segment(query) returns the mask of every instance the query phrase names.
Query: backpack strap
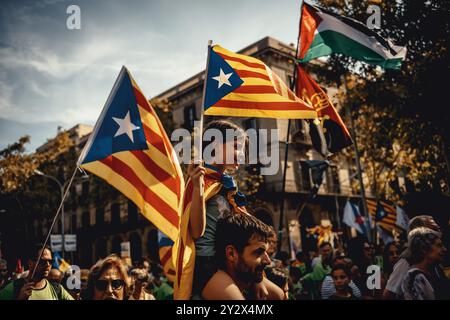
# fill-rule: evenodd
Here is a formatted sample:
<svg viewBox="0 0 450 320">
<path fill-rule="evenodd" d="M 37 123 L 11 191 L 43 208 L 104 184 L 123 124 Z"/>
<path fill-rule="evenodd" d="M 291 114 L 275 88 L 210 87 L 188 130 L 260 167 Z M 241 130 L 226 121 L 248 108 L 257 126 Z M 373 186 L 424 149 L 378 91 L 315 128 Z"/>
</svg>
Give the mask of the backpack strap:
<svg viewBox="0 0 450 320">
<path fill-rule="evenodd" d="M 52 280 L 47 280 L 50 284 L 55 292 L 57 296 L 58 300 L 62 300 L 62 289 L 61 284 L 56 281 Z"/>
</svg>

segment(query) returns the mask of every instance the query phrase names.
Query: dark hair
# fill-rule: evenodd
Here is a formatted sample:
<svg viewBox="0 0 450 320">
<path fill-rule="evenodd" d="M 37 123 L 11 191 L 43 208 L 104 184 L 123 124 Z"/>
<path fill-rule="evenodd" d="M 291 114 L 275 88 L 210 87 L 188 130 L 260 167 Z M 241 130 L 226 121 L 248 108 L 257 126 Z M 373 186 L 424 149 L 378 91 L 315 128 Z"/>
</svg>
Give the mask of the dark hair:
<svg viewBox="0 0 450 320">
<path fill-rule="evenodd" d="M 297 251 L 296 255 L 296 259 L 300 261 L 303 260 L 305 260 L 305 253 L 304 255 L 303 251 Z"/>
<path fill-rule="evenodd" d="M 27 249 L 27 256 L 29 260 L 33 261 L 37 261 L 37 260 L 39 257 L 42 249 L 45 250 L 49 250 L 51 254 L 52 253 L 51 248 L 48 246 L 46 245 L 43 249 L 43 243 L 33 243 L 35 244 L 31 244 Z"/>
<path fill-rule="evenodd" d="M 328 245 L 329 246 L 333 247 L 332 246 L 330 242 L 324 242 L 320 244 L 319 249 L 321 249 Z"/>
<path fill-rule="evenodd" d="M 202 138 L 203 140 L 202 146 L 203 152 L 207 146 L 214 142 L 214 140 L 210 141 L 205 140 L 205 139 L 204 135 L 207 130 L 211 129 L 215 129 L 219 131 L 224 139 L 222 143 L 227 143 L 227 130 L 233 130 L 238 137 L 243 137 L 245 141 L 245 147 L 247 144 L 247 139 L 244 131 L 241 127 L 230 121 L 224 120 L 216 120 L 209 122 L 204 130 Z M 236 139 L 234 135 L 233 134 L 233 139 Z"/>
<path fill-rule="evenodd" d="M 226 269 L 226 263 L 225 248 L 230 245 L 234 246 L 239 253 L 242 253 L 244 249 L 248 244 L 250 240 L 255 234 L 262 237 L 266 240 L 268 239 L 271 233 L 271 228 L 267 225 L 255 217 L 247 214 L 229 214 L 218 220 L 217 225 L 215 239 L 215 251 L 217 266 L 222 269 Z"/>
<path fill-rule="evenodd" d="M 345 260 L 348 258 L 345 256 L 337 256 L 335 257 L 334 257 L 332 261 L 332 265 L 335 265 L 338 260 Z"/>
<path fill-rule="evenodd" d="M 291 266 L 289 269 L 289 273 L 291 277 L 301 278 L 302 274 L 302 272 L 300 268 L 295 266 Z"/>
<path fill-rule="evenodd" d="M 388 242 L 384 247 L 383 252 L 383 272 L 389 274 L 391 274 L 393 270 L 393 265 L 391 265 L 388 258 L 389 256 L 389 249 L 392 245 L 399 249 L 398 243 L 394 242 L 396 241 L 390 241 L 392 242 Z"/>
<path fill-rule="evenodd" d="M 344 264 L 337 264 L 335 265 L 334 265 L 330 274 L 332 275 L 334 271 L 339 270 L 343 270 L 346 275 L 350 278 L 351 278 L 351 271 L 349 267 L 348 269 L 348 266 Z"/>
<path fill-rule="evenodd" d="M 289 279 L 285 272 L 282 269 L 273 267 L 266 267 L 264 271 L 268 280 L 269 280 L 275 284 L 282 289 L 284 289 L 284 288 L 288 282 Z"/>
<path fill-rule="evenodd" d="M 276 259 L 277 259 L 281 261 L 285 264 L 287 265 L 289 264 L 290 256 L 288 252 L 284 251 L 279 251 L 276 255 Z"/>
</svg>

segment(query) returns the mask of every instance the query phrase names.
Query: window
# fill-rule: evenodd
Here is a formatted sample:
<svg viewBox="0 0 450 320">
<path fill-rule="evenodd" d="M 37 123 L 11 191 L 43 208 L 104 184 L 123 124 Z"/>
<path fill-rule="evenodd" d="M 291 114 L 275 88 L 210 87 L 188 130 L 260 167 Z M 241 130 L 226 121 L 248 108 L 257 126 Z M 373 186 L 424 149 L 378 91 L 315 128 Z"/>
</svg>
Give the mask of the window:
<svg viewBox="0 0 450 320">
<path fill-rule="evenodd" d="M 194 122 L 197 118 L 196 116 L 196 112 L 195 105 L 193 105 L 186 107 L 184 110 L 184 127 L 189 130 L 192 130 L 194 126 Z"/>
<path fill-rule="evenodd" d="M 244 126 L 245 130 L 251 129 L 255 129 L 256 131 L 257 127 L 257 123 L 255 118 L 251 118 L 244 121 Z"/>
<path fill-rule="evenodd" d="M 327 187 L 327 192 L 332 193 L 340 193 L 340 188 L 339 181 L 338 170 L 336 166 L 329 166 L 325 174 L 325 176 Z"/>
<path fill-rule="evenodd" d="M 113 225 L 117 225 L 120 224 L 120 208 L 119 204 L 116 203 L 111 206 L 111 221 Z"/>
<path fill-rule="evenodd" d="M 86 198 L 88 196 L 89 190 L 89 181 L 83 181 L 82 186 L 82 194 L 81 194 L 83 198 Z"/>
<path fill-rule="evenodd" d="M 135 204 L 131 201 L 128 201 L 128 221 L 131 222 L 137 222 L 138 214 L 137 208 Z"/>
<path fill-rule="evenodd" d="M 300 186 L 302 191 L 310 191 L 311 189 L 311 175 L 310 168 L 305 164 L 301 165 L 303 164 L 299 163 L 301 173 Z"/>
<path fill-rule="evenodd" d="M 89 227 L 90 225 L 90 213 L 89 211 L 85 211 L 84 213 L 83 211 L 82 218 L 82 227 L 85 228 Z"/>
<path fill-rule="evenodd" d="M 104 208 L 97 208 L 96 211 L 96 225 L 103 225 L 105 223 Z"/>
</svg>

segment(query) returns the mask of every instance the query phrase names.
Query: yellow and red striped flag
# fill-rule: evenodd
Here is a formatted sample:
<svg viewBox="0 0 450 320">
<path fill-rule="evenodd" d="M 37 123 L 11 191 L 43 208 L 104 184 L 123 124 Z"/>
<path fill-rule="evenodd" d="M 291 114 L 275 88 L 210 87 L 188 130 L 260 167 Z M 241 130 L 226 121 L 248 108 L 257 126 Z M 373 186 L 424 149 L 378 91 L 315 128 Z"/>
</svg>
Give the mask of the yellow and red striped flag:
<svg viewBox="0 0 450 320">
<path fill-rule="evenodd" d="M 296 96 L 281 79 L 263 62 L 253 57 L 234 53 L 216 45 L 210 48 L 206 80 L 206 86 L 204 106 L 204 115 L 247 117 L 257 117 L 291 119 L 312 119 L 319 118 L 314 108 Z"/>
<path fill-rule="evenodd" d="M 184 183 L 182 172 L 173 148 L 161 123 L 154 110 L 139 88 L 127 69 L 123 67 L 117 79 L 93 131 L 78 160 L 79 167 L 92 173 L 103 179 L 118 190 L 135 203 L 143 215 L 165 234 L 174 241 L 178 238 L 179 228 L 179 210 Z"/>
<path fill-rule="evenodd" d="M 401 233 L 401 229 L 397 224 L 397 212 L 396 208 L 392 205 L 384 201 L 378 201 L 371 199 L 367 199 L 367 205 L 369 213 L 372 219 L 381 229 L 389 234 L 392 234 L 394 230 L 398 233 Z"/>
<path fill-rule="evenodd" d="M 180 236 L 178 240 L 175 244 L 172 251 L 173 253 L 176 275 L 174 285 L 174 300 L 188 300 L 191 298 L 193 277 L 195 262 L 195 244 L 189 232 L 189 225 L 190 211 L 192 199 L 193 186 L 191 180 L 187 180 L 186 187 L 183 199 L 181 220 L 180 225 Z M 204 177 L 204 196 L 205 202 L 215 195 L 221 190 L 222 186 L 220 180 L 222 176 L 215 171 L 206 167 L 206 173 Z"/>
<path fill-rule="evenodd" d="M 174 242 L 159 230 L 158 231 L 158 238 L 159 252 L 160 262 L 166 277 L 170 282 L 174 283 L 175 279 L 175 274 L 176 276 L 175 269 L 173 255 L 173 248 Z"/>
</svg>

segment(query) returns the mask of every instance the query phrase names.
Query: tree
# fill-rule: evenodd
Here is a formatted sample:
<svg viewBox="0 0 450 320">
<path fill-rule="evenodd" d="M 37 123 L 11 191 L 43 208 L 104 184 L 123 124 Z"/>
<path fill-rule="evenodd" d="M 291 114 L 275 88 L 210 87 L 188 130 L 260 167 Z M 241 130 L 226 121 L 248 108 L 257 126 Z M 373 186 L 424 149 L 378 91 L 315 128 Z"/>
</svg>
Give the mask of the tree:
<svg viewBox="0 0 450 320">
<path fill-rule="evenodd" d="M 342 106 L 348 106 L 356 127 L 358 144 L 361 154 L 361 162 L 370 187 L 378 197 L 395 201 L 401 199 L 403 191 L 398 182 L 399 176 L 404 178 L 411 191 L 422 191 L 431 190 L 448 193 L 449 185 L 448 177 L 450 168 L 448 164 L 449 152 L 449 113 L 445 112 L 446 90 L 446 82 L 441 80 L 449 75 L 450 4 L 445 0 L 421 2 L 411 1 L 383 2 L 377 3 L 381 8 L 382 25 L 379 33 L 399 45 L 406 45 L 408 50 L 407 58 L 400 71 L 392 70 L 382 70 L 377 67 L 363 64 L 341 55 L 333 55 L 328 59 L 327 68 L 314 68 L 322 84 L 333 84 L 340 87 L 340 101 Z M 368 3 L 355 1 L 336 1 L 324 0 L 319 2 L 325 7 L 336 12 L 365 22 L 369 15 L 366 12 Z M 354 153 L 350 147 L 340 154 L 350 163 L 354 162 Z M 349 118 L 341 111 L 345 121 L 349 126 Z M 344 89 L 344 75 L 347 80 L 347 90 Z"/>
</svg>

